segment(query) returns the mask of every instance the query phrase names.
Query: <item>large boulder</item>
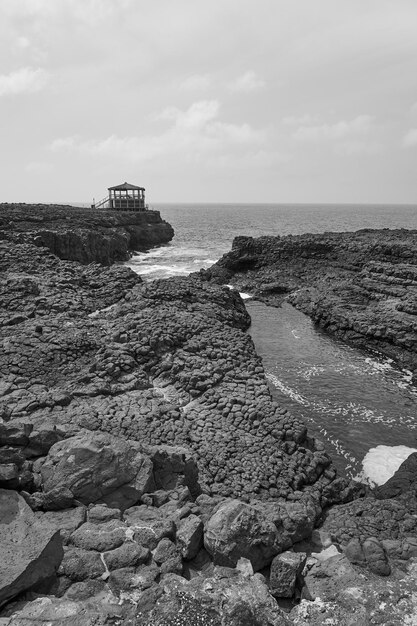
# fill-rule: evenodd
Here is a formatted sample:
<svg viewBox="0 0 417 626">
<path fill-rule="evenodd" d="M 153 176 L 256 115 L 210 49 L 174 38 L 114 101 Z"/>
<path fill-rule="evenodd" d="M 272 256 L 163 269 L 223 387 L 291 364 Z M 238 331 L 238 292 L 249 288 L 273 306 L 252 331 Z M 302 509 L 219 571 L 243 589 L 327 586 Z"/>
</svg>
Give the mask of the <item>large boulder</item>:
<svg viewBox="0 0 417 626">
<path fill-rule="evenodd" d="M 6 490 L 0 490 L 0 606 L 20 593 L 49 578 L 55 574 L 61 562 L 63 555 L 62 541 L 59 531 L 54 526 L 39 520 L 24 500 L 17 492 Z"/>
<path fill-rule="evenodd" d="M 143 494 L 154 487 L 152 460 L 141 452 L 140 446 L 137 442 L 124 440 L 105 433 L 87 431 L 53 445 L 41 469 L 44 490 L 47 492 L 53 489 L 70 489 L 76 499 L 86 505 L 95 502 L 101 502 L 117 508 L 124 509 L 137 503 Z"/>
<path fill-rule="evenodd" d="M 236 566 L 238 560 L 243 557 L 251 561 L 254 571 L 258 571 L 270 563 L 272 559 L 279 551 L 279 539 L 276 527 L 261 510 L 237 500 L 227 500 L 220 505 L 206 524 L 204 539 L 204 544 L 207 551 L 213 556 L 215 563 L 232 567 Z"/>
<path fill-rule="evenodd" d="M 273 559 L 270 572 L 270 588 L 271 592 L 275 597 L 282 598 L 291 598 L 294 594 L 297 580 L 300 576 L 307 559 L 305 552 L 297 553 L 288 551 L 278 555 Z"/>
</svg>

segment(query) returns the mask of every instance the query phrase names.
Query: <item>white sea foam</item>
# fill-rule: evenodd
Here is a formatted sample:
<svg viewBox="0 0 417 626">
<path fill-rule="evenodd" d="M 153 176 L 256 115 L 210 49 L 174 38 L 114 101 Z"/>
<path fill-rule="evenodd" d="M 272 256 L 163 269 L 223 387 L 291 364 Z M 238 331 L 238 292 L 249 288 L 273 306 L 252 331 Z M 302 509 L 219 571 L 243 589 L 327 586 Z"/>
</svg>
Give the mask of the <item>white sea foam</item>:
<svg viewBox="0 0 417 626">
<path fill-rule="evenodd" d="M 408 447 L 403 445 L 395 446 L 379 445 L 374 448 L 371 448 L 365 456 L 362 463 L 363 471 L 359 477 L 364 478 L 372 485 L 382 485 L 393 476 L 400 466 L 413 452 L 417 452 L 417 449 Z"/>
<path fill-rule="evenodd" d="M 309 401 L 307 399 L 290 387 L 286 385 L 274 375 L 270 373 L 266 373 L 266 378 L 282 393 L 301 405 L 305 406 L 309 405 Z"/>
</svg>

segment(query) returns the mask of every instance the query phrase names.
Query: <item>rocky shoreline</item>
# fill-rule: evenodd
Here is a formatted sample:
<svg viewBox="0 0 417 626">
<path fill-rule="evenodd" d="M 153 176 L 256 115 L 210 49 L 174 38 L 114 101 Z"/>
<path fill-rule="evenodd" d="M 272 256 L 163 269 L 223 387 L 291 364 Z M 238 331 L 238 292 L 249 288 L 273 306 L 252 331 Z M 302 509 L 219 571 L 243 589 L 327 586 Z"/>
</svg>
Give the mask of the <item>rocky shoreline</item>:
<svg viewBox="0 0 417 626">
<path fill-rule="evenodd" d="M 392 359 L 402 368 L 410 370 L 417 382 L 417 231 L 401 230 L 366 230 L 354 232 L 314 234 L 279 237 L 239 237 L 234 240 L 232 250 L 209 269 L 200 271 L 204 279 L 224 283 L 233 282 L 242 290 L 251 292 L 256 298 L 274 306 L 279 306 L 285 299 L 306 314 L 325 331 L 354 346 L 380 354 Z"/>
<path fill-rule="evenodd" d="M 251 322 L 239 294 L 198 276 L 145 283 L 126 266 L 112 265 L 111 245 L 102 259 L 99 241 L 129 217 L 121 213 L 116 227 L 85 220 L 80 241 L 98 240 L 87 248 L 89 257 L 67 259 L 68 240 L 63 222 L 55 226 L 56 207 L 51 207 L 48 230 L 59 233 L 51 247 L 21 206 L 17 224 L 11 222 L 10 206 L 2 207 L 1 269 L 0 498 L 0 620 L 1 626 L 122 624 L 137 625 L 267 626 L 321 624 L 388 624 L 403 624 L 417 617 L 413 591 L 417 577 L 417 508 L 414 454 L 388 484 L 374 492 L 337 476 L 323 445 L 308 434 L 306 427 L 271 399 L 262 363 L 246 330 Z M 68 232 L 77 230 L 71 221 Z"/>
<path fill-rule="evenodd" d="M 174 237 L 174 231 L 170 224 L 163 220 L 158 211 L 126 212 L 99 210 L 60 205 L 26 204 L 0 204 L 0 239 L 20 243 L 32 243 L 37 246 L 45 247 L 61 259 L 77 261 L 84 264 L 95 263 L 110 265 L 115 262 L 128 260 L 134 251 L 144 251 L 154 246 L 168 243 Z"/>
</svg>

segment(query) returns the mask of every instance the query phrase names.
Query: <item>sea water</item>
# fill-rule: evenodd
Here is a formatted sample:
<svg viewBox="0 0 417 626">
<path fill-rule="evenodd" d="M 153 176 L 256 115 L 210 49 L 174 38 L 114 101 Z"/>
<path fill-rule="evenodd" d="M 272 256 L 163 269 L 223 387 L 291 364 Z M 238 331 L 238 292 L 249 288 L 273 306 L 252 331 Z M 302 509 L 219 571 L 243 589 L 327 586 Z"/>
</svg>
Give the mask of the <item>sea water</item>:
<svg viewBox="0 0 417 626">
<path fill-rule="evenodd" d="M 309 318 L 287 304 L 279 308 L 270 307 L 249 298 L 244 300 L 252 319 L 250 331 L 258 353 L 262 358 L 272 393 L 276 400 L 308 425 L 310 432 L 322 440 L 340 471 L 349 476 L 355 476 L 361 471 L 366 454 L 368 470 L 375 458 L 383 463 L 391 448 L 393 458 L 401 448 L 417 448 L 417 389 L 412 386 L 409 372 L 398 370 L 392 362 L 380 356 L 356 350 L 328 336 L 314 326 Z M 170 244 L 134 256 L 128 264 L 146 280 L 182 275 L 208 267 L 230 249 L 235 236 L 283 235 L 332 231 L 352 231 L 363 228 L 404 228 L 417 229 L 417 206 L 347 205 L 192 205 L 154 205 L 174 228 L 176 235 Z"/>
</svg>

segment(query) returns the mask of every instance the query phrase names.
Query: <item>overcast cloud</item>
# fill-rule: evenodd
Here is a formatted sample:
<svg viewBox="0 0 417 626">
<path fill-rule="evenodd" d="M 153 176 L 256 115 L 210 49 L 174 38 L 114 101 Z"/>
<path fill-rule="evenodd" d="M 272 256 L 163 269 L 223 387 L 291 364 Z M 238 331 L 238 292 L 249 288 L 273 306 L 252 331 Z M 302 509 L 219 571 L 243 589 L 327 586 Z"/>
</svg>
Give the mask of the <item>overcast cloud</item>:
<svg viewBox="0 0 417 626">
<path fill-rule="evenodd" d="M 0 0 L 0 97 L 2 168 L 2 201 L 88 201 L 105 195 L 108 186 L 127 181 L 146 187 L 148 201 L 207 202 L 417 202 L 417 175 L 417 1 L 412 0 L 167 0 Z"/>
</svg>

